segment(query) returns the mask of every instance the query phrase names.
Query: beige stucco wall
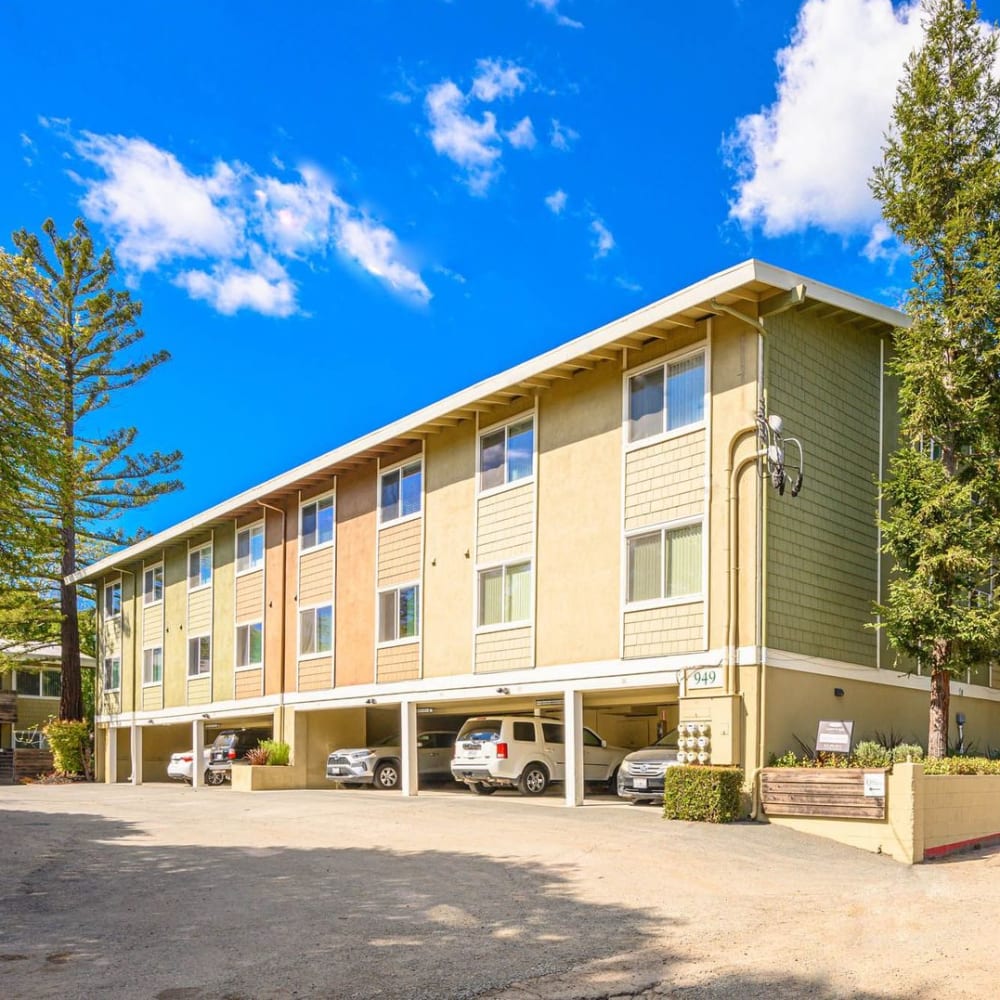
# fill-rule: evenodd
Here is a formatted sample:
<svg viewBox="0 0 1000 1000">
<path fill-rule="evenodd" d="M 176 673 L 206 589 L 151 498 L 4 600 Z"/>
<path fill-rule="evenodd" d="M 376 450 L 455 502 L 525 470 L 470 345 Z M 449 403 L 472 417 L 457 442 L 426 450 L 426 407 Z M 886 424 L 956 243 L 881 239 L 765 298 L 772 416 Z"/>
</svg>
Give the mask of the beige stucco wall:
<svg viewBox="0 0 1000 1000">
<path fill-rule="evenodd" d="M 416 518 L 397 525 L 391 525 L 379 531 L 378 548 L 378 587 L 388 587 L 396 584 L 412 582 L 420 579 L 421 558 L 422 518 Z"/>
<path fill-rule="evenodd" d="M 307 787 L 333 789 L 335 784 L 325 779 L 325 765 L 327 757 L 331 751 L 338 748 L 363 746 L 366 740 L 365 723 L 365 710 L 361 708 L 346 708 L 334 710 L 316 711 L 289 710 L 285 728 L 285 738 L 292 746 L 292 758 L 296 766 L 305 768 L 305 780 Z"/>
<path fill-rule="evenodd" d="M 958 845 L 977 838 L 1000 836 L 1000 775 L 923 775 L 923 844 L 925 852 L 951 845 Z"/>
<path fill-rule="evenodd" d="M 235 570 L 235 534 L 228 525 L 214 530 L 212 542 L 213 563 L 212 608 L 213 660 L 212 671 L 212 689 L 216 699 L 230 699 L 234 688 L 235 600 L 234 584 Z"/>
<path fill-rule="evenodd" d="M 187 549 L 185 545 L 166 550 L 164 561 L 164 669 L 164 706 L 179 706 L 187 703 L 187 637 L 186 625 L 187 607 Z"/>
</svg>

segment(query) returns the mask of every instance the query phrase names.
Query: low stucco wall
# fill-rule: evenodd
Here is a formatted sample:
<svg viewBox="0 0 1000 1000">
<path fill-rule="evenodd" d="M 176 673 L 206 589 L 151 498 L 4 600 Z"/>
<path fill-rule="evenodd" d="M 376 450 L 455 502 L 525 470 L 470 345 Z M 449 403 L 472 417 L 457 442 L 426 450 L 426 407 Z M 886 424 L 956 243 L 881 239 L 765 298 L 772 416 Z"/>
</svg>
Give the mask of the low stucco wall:
<svg viewBox="0 0 1000 1000">
<path fill-rule="evenodd" d="M 882 853 L 909 865 L 980 844 L 1000 842 L 1000 775 L 925 775 L 923 764 L 896 764 L 887 778 L 886 801 L 886 820 L 836 819 L 822 817 L 766 815 L 769 822 L 833 840 L 876 853 Z"/>
<path fill-rule="evenodd" d="M 304 769 L 293 766 L 255 766 L 243 764 L 233 766 L 231 773 L 232 788 L 236 791 L 253 791 L 306 788 L 306 778 Z"/>
</svg>

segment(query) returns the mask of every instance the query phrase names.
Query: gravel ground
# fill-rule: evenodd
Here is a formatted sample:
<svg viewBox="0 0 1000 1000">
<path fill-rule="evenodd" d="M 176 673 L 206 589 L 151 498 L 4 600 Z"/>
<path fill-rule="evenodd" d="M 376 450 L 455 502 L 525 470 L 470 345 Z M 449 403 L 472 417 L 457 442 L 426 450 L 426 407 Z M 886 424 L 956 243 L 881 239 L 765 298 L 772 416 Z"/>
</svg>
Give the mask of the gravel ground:
<svg viewBox="0 0 1000 1000">
<path fill-rule="evenodd" d="M 1000 853 L 983 851 L 914 868 L 776 827 L 749 823 L 721 827 L 664 822 L 657 811 L 604 799 L 571 811 L 555 793 L 536 801 L 503 792 L 486 799 L 455 790 L 426 792 L 413 800 L 368 790 L 287 791 L 249 794 L 174 785 L 0 787 L 0 829 L 5 853 L 0 877 L 0 998 L 151 997 L 161 1000 L 235 1000 L 239 998 L 494 998 L 498 1000 L 567 1000 L 608 998 L 835 997 L 870 998 L 993 997 L 1000 994 L 996 915 L 1000 907 Z"/>
</svg>

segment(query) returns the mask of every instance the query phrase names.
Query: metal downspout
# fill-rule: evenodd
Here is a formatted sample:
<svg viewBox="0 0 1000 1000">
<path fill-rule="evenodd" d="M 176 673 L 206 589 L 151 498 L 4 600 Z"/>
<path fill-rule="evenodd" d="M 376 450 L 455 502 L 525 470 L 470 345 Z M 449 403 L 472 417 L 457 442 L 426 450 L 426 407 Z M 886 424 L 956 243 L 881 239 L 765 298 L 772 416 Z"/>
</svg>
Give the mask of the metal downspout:
<svg viewBox="0 0 1000 1000">
<path fill-rule="evenodd" d="M 279 720 L 279 730 L 276 737 L 278 741 L 284 742 L 285 721 L 285 676 L 286 654 L 285 644 L 286 594 L 286 580 L 287 576 L 286 559 L 286 532 L 287 512 L 283 509 L 258 500 L 257 503 L 264 508 L 281 513 L 281 574 L 279 630 L 280 650 Z M 265 550 L 266 548 L 266 519 L 265 521 Z"/>
</svg>

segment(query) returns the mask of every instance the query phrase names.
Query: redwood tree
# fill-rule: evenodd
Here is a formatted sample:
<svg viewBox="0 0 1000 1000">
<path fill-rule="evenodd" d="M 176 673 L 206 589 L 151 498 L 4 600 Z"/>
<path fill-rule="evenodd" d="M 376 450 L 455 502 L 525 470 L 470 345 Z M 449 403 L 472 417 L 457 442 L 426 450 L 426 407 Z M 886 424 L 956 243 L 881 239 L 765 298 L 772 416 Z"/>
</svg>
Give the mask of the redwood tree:
<svg viewBox="0 0 1000 1000">
<path fill-rule="evenodd" d="M 1000 312 L 1000 87 L 995 76 L 996 36 L 982 26 L 976 6 L 959 0 L 924 0 L 925 40 L 907 61 L 894 106 L 891 128 L 871 184 L 888 225 L 910 254 L 912 274 L 906 307 L 912 325 L 897 331 L 893 371 L 899 378 L 902 439 L 882 488 L 888 505 L 882 525 L 885 547 L 897 568 L 879 615 L 892 646 L 930 671 L 929 756 L 947 755 L 950 682 L 994 657 L 1000 638 L 1000 604 L 992 599 L 1000 552 L 1000 360 L 996 325 Z"/>
</svg>

